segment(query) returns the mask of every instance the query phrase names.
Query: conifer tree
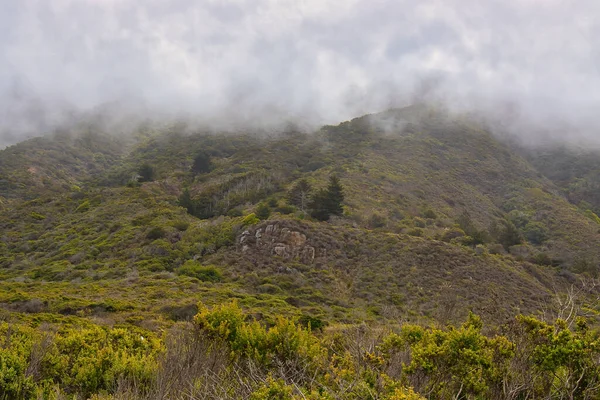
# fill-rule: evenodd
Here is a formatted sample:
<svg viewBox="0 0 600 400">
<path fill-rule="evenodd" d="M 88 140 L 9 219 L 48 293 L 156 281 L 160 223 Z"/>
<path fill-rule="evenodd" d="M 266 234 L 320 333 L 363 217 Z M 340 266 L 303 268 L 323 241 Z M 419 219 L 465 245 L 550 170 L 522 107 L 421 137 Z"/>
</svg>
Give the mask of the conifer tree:
<svg viewBox="0 0 600 400">
<path fill-rule="evenodd" d="M 325 221 L 329 219 L 331 215 L 342 215 L 343 211 L 343 205 L 344 197 L 343 188 L 338 177 L 334 175 L 330 177 L 330 180 L 326 189 L 319 190 L 313 197 L 311 203 L 311 216 L 316 219 L 323 221 Z"/>
<path fill-rule="evenodd" d="M 196 174 L 210 172 L 213 168 L 212 162 L 210 157 L 207 153 L 202 151 L 195 156 L 193 164 L 191 168 L 191 171 Z"/>
<path fill-rule="evenodd" d="M 154 181 L 155 177 L 155 168 L 148 164 L 144 164 L 139 168 L 138 173 L 139 177 L 138 178 L 138 182 L 149 182 Z"/>
</svg>

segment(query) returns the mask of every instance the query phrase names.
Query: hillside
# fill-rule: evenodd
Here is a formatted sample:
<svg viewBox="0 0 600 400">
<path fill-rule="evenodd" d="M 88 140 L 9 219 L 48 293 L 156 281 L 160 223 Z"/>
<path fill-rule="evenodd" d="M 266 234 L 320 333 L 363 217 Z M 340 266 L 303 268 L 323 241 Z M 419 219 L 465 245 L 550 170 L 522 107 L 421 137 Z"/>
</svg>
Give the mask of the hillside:
<svg viewBox="0 0 600 400">
<path fill-rule="evenodd" d="M 597 276 L 600 253 L 600 225 L 594 198 L 580 195 L 591 206 L 582 206 L 566 188 L 593 172 L 576 170 L 564 180 L 552 174 L 543 157 L 515 150 L 466 116 L 452 115 L 432 107 L 420 105 L 364 116 L 308 134 L 291 129 L 274 136 L 245 133 L 192 133 L 177 126 L 145 128 L 126 138 L 95 131 L 28 140 L 0 151 L 0 319 L 22 326 L 72 330 L 79 326 L 114 327 L 155 336 L 199 313 L 198 302 L 215 307 L 233 299 L 256 320 L 271 324 L 281 315 L 301 324 L 335 329 L 365 323 L 385 328 L 400 323 L 457 324 L 475 313 L 495 332 L 519 314 L 543 317 L 560 312 L 555 301 L 573 288 L 579 293 L 578 306 L 590 317 L 600 312 L 596 288 L 581 285 Z M 291 199 L 289 191 L 302 181 L 312 188 L 313 198 L 332 176 L 338 176 L 345 193 L 343 214 L 321 221 Z"/>
<path fill-rule="evenodd" d="M 334 299 L 347 311 L 338 313 L 341 320 L 349 320 L 346 314 L 369 309 L 376 315 L 401 303 L 400 310 L 413 315 L 435 317 L 435 294 L 447 284 L 462 302 L 459 315 L 481 304 L 490 284 L 506 294 L 499 300 L 513 307 L 502 312 L 510 317 L 519 306 L 511 293 L 529 288 L 519 299 L 528 311 L 536 310 L 532 300 L 541 301 L 556 282 L 565 281 L 562 269 L 590 268 L 600 249 L 597 216 L 570 204 L 553 182 L 543 177 L 531 164 L 468 119 L 449 116 L 421 105 L 359 118 L 309 134 L 290 132 L 271 138 L 240 134 L 234 135 L 183 134 L 172 128 L 143 135 L 128 148 L 106 135 L 30 140 L 2 151 L 1 173 L 9 183 L 3 191 L 6 205 L 1 221 L 3 234 L 3 277 L 28 282 L 103 282 L 107 279 L 126 279 L 127 275 L 166 274 L 161 278 L 181 283 L 174 273 L 188 260 L 214 265 L 223 273 L 223 286 L 233 285 L 251 295 L 267 295 L 284 300 L 306 290 L 308 310 L 336 314 L 320 292 L 341 291 Z M 258 204 L 268 204 L 273 222 L 310 224 L 297 229 L 313 229 L 313 235 L 326 238 L 340 252 L 293 277 L 276 273 L 276 264 L 288 266 L 288 260 L 272 261 L 267 253 L 250 264 L 235 245 L 243 229 L 243 216 L 255 211 Z M 332 173 L 340 177 L 346 195 L 344 216 L 328 223 L 302 222 L 304 213 L 287 204 L 286 191 L 303 178 L 315 187 L 323 186 Z M 204 206 L 205 221 L 185 212 L 178 200 L 186 187 L 193 201 Z M 124 187 L 142 164 L 150 164 L 155 171 L 155 181 Z M 208 173 L 190 174 L 192 159 L 200 150 L 211 157 L 212 168 Z M 389 285 L 373 305 L 359 294 L 378 282 Z M 502 231 L 509 222 L 519 233 L 514 243 L 502 243 Z M 507 274 L 526 275 L 530 278 L 514 279 L 515 287 L 505 287 L 510 280 L 494 272 L 504 267 Z M 424 271 L 416 270 L 415 259 L 424 258 Z M 453 268 L 467 268 L 453 277 Z M 345 305 L 344 297 L 360 303 Z M 260 293 L 269 284 L 273 293 Z M 390 243 L 380 251 L 382 239 Z M 471 279 L 475 292 L 466 288 Z M 466 299 L 465 292 L 474 296 L 473 301 Z M 196 302 L 190 293 L 189 304 Z"/>
</svg>

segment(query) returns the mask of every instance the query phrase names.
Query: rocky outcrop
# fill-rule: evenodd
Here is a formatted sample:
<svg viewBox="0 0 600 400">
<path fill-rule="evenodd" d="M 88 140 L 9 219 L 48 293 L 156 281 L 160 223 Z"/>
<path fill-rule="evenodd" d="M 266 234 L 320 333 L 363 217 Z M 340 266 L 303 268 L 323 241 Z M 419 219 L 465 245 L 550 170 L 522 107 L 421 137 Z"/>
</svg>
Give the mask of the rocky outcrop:
<svg viewBox="0 0 600 400">
<path fill-rule="evenodd" d="M 302 232 L 293 230 L 286 227 L 282 227 L 277 223 L 267 225 L 244 231 L 239 238 L 239 244 L 241 251 L 245 253 L 254 251 L 273 256 L 280 257 L 287 260 L 296 260 L 305 264 L 312 264 L 316 257 L 324 257 L 326 253 L 325 249 L 317 249 L 313 243 Z"/>
</svg>

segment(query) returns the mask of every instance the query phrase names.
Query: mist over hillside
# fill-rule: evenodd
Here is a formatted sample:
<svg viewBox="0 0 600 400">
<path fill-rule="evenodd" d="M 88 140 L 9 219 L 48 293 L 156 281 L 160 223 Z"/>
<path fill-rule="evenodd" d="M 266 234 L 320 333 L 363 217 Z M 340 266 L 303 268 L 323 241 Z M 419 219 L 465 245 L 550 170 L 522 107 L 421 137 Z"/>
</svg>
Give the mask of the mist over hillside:
<svg viewBox="0 0 600 400">
<path fill-rule="evenodd" d="M 477 111 L 531 141 L 549 135 L 564 140 L 584 139 L 596 143 L 599 76 L 597 69 L 599 55 L 594 46 L 599 24 L 591 17 L 598 14 L 600 6 L 593 0 L 578 1 L 576 7 L 566 0 L 486 2 L 454 0 L 441 3 L 434 1 L 283 1 L 192 1 L 60 0 L 49 2 L 31 0 L 15 2 L 5 1 L 0 5 L 0 24 L 3 34 L 0 40 L 0 147 L 70 124 L 73 117 L 116 103 L 135 110 L 136 119 L 160 116 L 185 117 L 216 129 L 275 127 L 290 122 L 313 128 L 370 113 L 423 101 L 442 101 L 456 111 Z"/>
</svg>

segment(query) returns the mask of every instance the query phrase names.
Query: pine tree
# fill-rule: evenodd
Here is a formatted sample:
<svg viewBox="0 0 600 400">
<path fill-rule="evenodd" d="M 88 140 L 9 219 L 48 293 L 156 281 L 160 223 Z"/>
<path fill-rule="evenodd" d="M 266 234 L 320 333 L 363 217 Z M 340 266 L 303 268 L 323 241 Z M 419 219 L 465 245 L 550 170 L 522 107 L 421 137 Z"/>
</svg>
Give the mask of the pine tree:
<svg viewBox="0 0 600 400">
<path fill-rule="evenodd" d="M 494 228 L 498 242 L 508 251 L 510 247 L 522 243 L 522 235 L 513 223 L 509 220 L 501 220 L 502 226 L 498 228 Z"/>
<path fill-rule="evenodd" d="M 330 214 L 338 216 L 343 214 L 343 205 L 344 197 L 343 188 L 338 177 L 334 175 L 330 177 L 330 181 L 326 191 L 327 193 L 327 204 Z"/>
<path fill-rule="evenodd" d="M 195 156 L 193 164 L 191 168 L 191 171 L 196 174 L 202 173 L 206 173 L 211 171 L 213 167 L 211 159 L 209 155 L 205 152 L 200 152 Z"/>
<path fill-rule="evenodd" d="M 195 205 L 192 199 L 188 188 L 186 188 L 181 195 L 178 200 L 179 205 L 187 209 L 187 212 L 192 215 L 195 215 Z"/>
<path fill-rule="evenodd" d="M 139 177 L 138 178 L 138 182 L 150 182 L 154 180 L 155 178 L 155 168 L 148 164 L 144 164 L 139 168 L 138 173 Z"/>
<path fill-rule="evenodd" d="M 319 190 L 313 197 L 311 204 L 311 216 L 316 219 L 323 221 L 325 221 L 329 219 L 331 215 L 343 215 L 343 205 L 344 197 L 343 188 L 338 177 L 334 175 L 330 177 L 330 181 L 327 188 Z"/>
</svg>

